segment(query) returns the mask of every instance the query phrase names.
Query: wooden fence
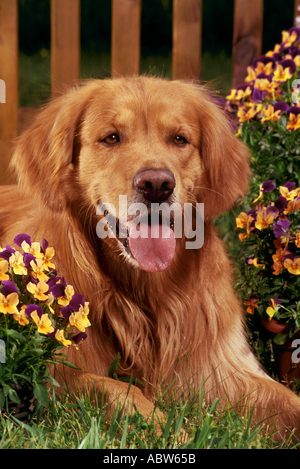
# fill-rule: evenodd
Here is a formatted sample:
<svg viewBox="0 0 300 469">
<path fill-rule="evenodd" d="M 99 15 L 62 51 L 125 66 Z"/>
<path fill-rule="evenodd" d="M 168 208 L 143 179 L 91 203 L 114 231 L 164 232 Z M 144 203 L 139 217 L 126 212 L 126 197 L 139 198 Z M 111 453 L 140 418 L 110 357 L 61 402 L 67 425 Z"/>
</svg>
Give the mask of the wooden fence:
<svg viewBox="0 0 300 469">
<path fill-rule="evenodd" d="M 0 0 L 0 79 L 6 83 L 6 103 L 0 103 L 0 184 L 7 184 L 12 182 L 7 173 L 13 142 L 24 125 L 22 121 L 23 112 L 18 107 L 18 0 Z M 80 77 L 80 0 L 51 0 L 51 73 L 52 95 L 56 96 L 62 92 L 64 85 L 68 86 Z M 202 0 L 173 0 L 173 39 L 172 62 L 172 78 L 177 79 L 184 78 L 199 79 L 201 63 Z M 111 76 L 138 74 L 140 63 L 140 45 L 142 0 L 112 0 L 112 45 Z M 263 11 L 263 0 L 235 0 L 233 42 L 233 87 L 243 83 L 247 66 L 262 53 Z M 300 0 L 295 0 L 295 24 L 300 25 Z M 28 109 L 27 114 L 31 116 L 35 111 Z"/>
</svg>

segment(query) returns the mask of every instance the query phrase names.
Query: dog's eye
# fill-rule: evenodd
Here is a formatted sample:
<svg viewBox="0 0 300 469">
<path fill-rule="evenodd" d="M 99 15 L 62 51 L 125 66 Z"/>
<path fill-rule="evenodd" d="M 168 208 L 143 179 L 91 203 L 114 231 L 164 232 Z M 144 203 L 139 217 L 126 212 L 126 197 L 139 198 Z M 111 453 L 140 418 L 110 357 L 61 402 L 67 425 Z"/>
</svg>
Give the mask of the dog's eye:
<svg viewBox="0 0 300 469">
<path fill-rule="evenodd" d="M 174 138 L 174 143 L 178 145 L 183 145 L 187 143 L 187 141 L 185 137 L 178 135 L 175 137 Z"/>
<path fill-rule="evenodd" d="M 119 136 L 118 134 L 112 134 L 108 136 L 103 140 L 103 141 L 108 144 L 112 145 L 118 143 L 120 141 Z"/>
</svg>

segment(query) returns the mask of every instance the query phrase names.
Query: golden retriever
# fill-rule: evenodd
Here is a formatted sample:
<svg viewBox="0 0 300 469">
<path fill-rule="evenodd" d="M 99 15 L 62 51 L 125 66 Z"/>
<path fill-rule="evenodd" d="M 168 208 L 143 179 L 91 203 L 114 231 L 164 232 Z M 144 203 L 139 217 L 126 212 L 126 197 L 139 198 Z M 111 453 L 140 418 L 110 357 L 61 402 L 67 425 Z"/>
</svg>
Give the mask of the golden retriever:
<svg viewBox="0 0 300 469">
<path fill-rule="evenodd" d="M 29 128 L 18 140 L 12 162 L 20 187 L 1 187 L 0 245 L 10 244 L 18 233 L 28 233 L 36 242 L 46 238 L 55 249 L 57 270 L 90 304 L 90 322 L 89 337 L 78 349 L 70 347 L 67 352 L 71 361 L 85 372 L 77 377 L 82 386 L 93 387 L 101 394 L 105 391 L 107 403 L 133 401 L 142 414 L 149 415 L 159 391 L 172 383 L 173 395 L 181 396 L 199 388 L 202 376 L 207 400 L 211 401 L 217 396 L 226 404 L 233 405 L 246 395 L 239 405 L 256 406 L 255 419 L 271 418 L 282 436 L 286 427 L 300 429 L 300 400 L 295 394 L 266 375 L 251 352 L 244 329 L 244 313 L 232 287 L 232 269 L 224 247 L 215 232 L 212 219 L 231 207 L 246 191 L 249 172 L 247 149 L 233 134 L 226 116 L 205 88 L 190 83 L 143 76 L 138 77 L 88 81 L 47 105 Z M 181 227 L 192 229 L 197 237 L 197 204 L 204 204 L 203 244 L 187 245 L 188 237 L 183 228 L 181 237 L 174 234 L 175 217 L 180 207 Z M 146 236 L 133 236 L 137 213 L 121 211 L 119 195 L 131 206 L 146 206 L 146 222 L 141 219 L 140 229 L 146 226 Z M 159 214 L 157 236 L 152 238 L 151 206 L 163 203 L 168 207 L 175 203 L 168 225 Z M 127 383 L 109 378 L 108 370 L 119 351 L 121 356 L 117 376 L 132 376 L 144 385 L 132 386 L 127 397 Z M 116 208 L 114 214 L 100 204 Z M 193 212 L 183 210 L 193 205 Z M 104 238 L 103 229 L 109 234 Z"/>
</svg>

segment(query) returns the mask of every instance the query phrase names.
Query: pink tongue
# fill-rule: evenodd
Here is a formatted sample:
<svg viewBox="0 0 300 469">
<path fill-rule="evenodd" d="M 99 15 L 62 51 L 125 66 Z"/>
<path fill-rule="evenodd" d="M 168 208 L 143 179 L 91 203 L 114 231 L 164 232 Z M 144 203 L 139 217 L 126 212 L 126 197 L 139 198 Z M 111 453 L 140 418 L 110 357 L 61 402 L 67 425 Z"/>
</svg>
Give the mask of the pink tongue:
<svg viewBox="0 0 300 469">
<path fill-rule="evenodd" d="M 151 237 L 151 226 L 148 224 L 142 224 L 140 229 L 141 233 L 148 234 L 148 237 L 141 237 L 136 238 L 132 236 L 132 228 L 129 229 L 129 244 L 131 252 L 133 256 L 139 264 L 142 269 L 146 271 L 152 272 L 165 270 L 171 263 L 175 252 L 176 242 L 173 230 L 166 226 L 164 226 L 162 232 L 162 225 L 155 225 L 154 228 L 156 235 L 159 234 L 159 237 Z"/>
</svg>

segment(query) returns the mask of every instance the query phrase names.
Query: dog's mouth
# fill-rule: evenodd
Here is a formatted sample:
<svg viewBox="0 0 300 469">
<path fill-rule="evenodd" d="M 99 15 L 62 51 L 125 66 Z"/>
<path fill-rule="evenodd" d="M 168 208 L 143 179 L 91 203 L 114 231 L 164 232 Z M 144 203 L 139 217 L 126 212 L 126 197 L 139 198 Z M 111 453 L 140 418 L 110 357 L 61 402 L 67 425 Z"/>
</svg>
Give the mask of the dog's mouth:
<svg viewBox="0 0 300 469">
<path fill-rule="evenodd" d="M 119 246 L 126 258 L 136 262 L 141 269 L 150 272 L 162 271 L 169 267 L 175 254 L 176 242 L 174 230 L 174 221 L 172 217 L 168 220 L 164 219 L 160 213 L 155 218 L 149 213 L 147 217 L 125 221 L 114 217 L 106 210 L 104 211 L 105 221 L 105 229 L 109 238 L 117 238 Z"/>
</svg>

